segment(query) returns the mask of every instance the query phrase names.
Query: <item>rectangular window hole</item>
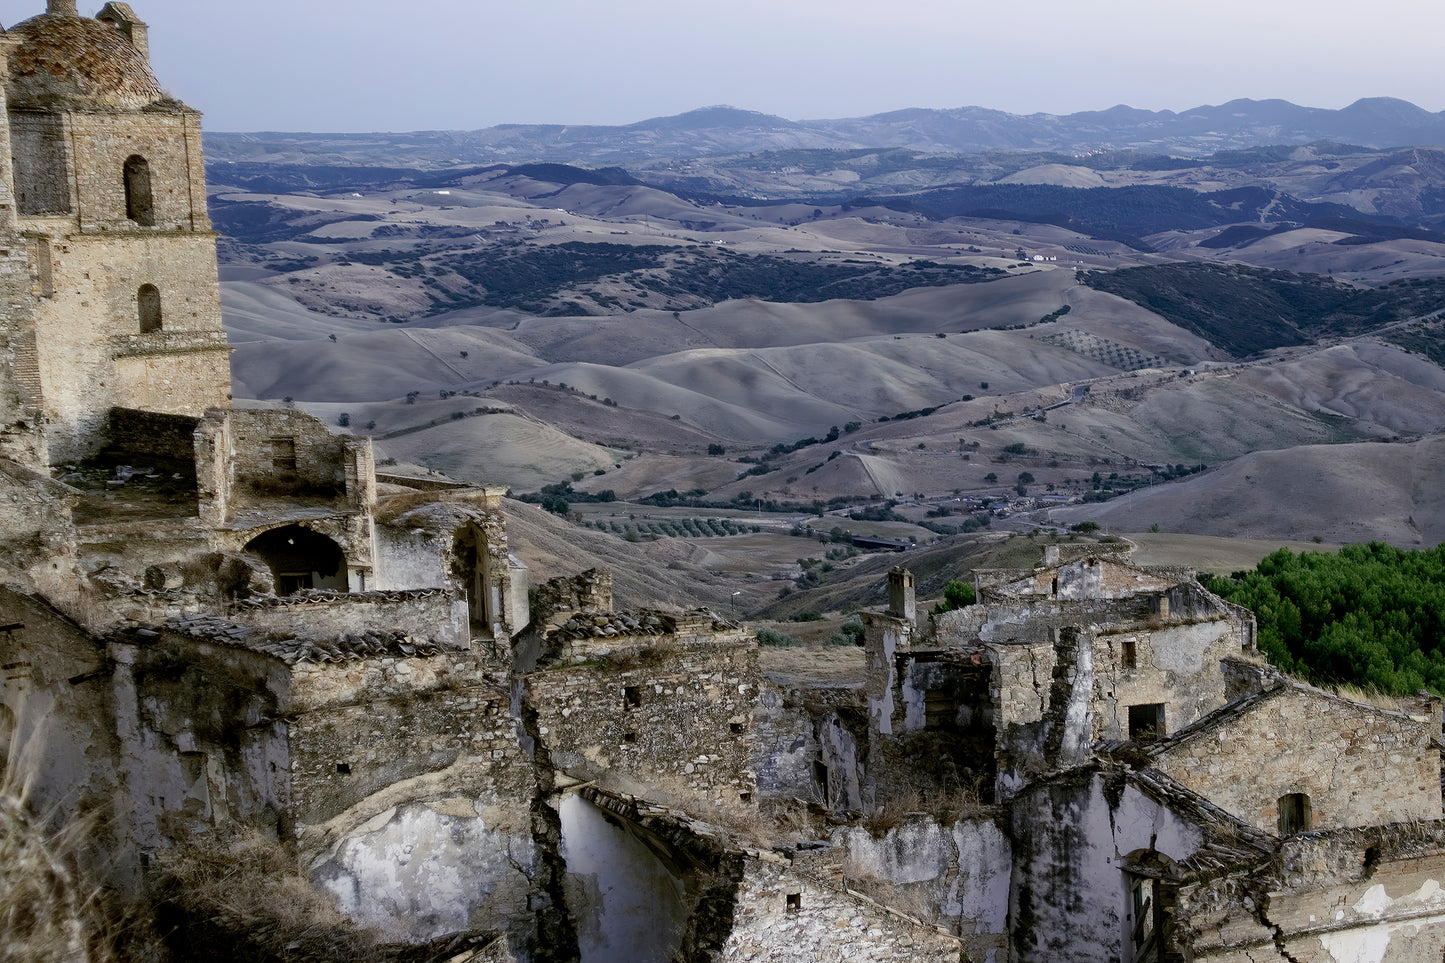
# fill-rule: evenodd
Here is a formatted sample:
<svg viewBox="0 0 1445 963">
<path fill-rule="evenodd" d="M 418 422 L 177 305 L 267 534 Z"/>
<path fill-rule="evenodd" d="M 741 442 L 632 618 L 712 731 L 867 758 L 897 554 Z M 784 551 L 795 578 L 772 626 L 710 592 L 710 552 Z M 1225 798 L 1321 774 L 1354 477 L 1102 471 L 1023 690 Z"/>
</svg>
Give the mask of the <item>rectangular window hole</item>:
<svg viewBox="0 0 1445 963">
<path fill-rule="evenodd" d="M 1137 667 L 1137 644 L 1135 639 L 1124 639 L 1121 644 L 1121 653 L 1120 658 L 1122 666 L 1127 669 L 1133 669 Z"/>
<path fill-rule="evenodd" d="M 1129 737 L 1132 741 L 1151 742 L 1163 737 L 1166 733 L 1165 724 L 1165 703 L 1136 705 L 1128 707 Z"/>
<path fill-rule="evenodd" d="M 635 686 L 628 686 L 624 688 L 624 707 L 628 709 L 640 707 L 641 703 L 641 692 L 639 687 Z"/>
<path fill-rule="evenodd" d="M 753 797 L 751 792 L 743 791 L 738 794 L 741 803 L 750 803 Z"/>
<path fill-rule="evenodd" d="M 270 443 L 273 465 L 277 471 L 295 471 L 297 467 L 296 454 L 296 442 L 294 438 L 288 437 L 272 437 Z"/>
<path fill-rule="evenodd" d="M 801 908 L 801 893 L 791 893 L 786 895 L 786 910 L 791 913 L 798 912 Z"/>
<path fill-rule="evenodd" d="M 351 772 L 351 768 L 349 763 L 342 762 L 336 764 L 336 770 L 338 774 L 349 775 Z"/>
<path fill-rule="evenodd" d="M 636 743 L 637 737 L 635 732 L 626 732 L 623 736 L 623 743 Z"/>
<path fill-rule="evenodd" d="M 731 733 L 736 734 L 740 734 L 744 732 L 744 727 L 742 723 L 730 723 L 729 728 Z"/>
</svg>

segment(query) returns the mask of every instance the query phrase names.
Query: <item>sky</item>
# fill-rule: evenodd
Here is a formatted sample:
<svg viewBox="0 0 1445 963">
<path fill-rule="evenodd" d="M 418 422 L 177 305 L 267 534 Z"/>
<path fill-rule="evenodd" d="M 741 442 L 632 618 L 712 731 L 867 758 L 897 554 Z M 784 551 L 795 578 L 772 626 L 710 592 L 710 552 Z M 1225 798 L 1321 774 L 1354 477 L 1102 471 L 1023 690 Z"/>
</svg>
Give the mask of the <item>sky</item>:
<svg viewBox="0 0 1445 963">
<path fill-rule="evenodd" d="M 988 107 L 1015 113 L 1067 113 L 1115 106 L 1179 110 L 1241 98 L 1280 98 L 1311 107 L 1340 108 L 1364 96 L 1395 96 L 1435 112 L 1445 109 L 1445 84 L 1440 83 L 1439 38 L 1445 35 L 1445 5 L 1433 0 L 1207 0 L 1193 4 L 1158 0 L 1019 0 L 986 4 L 943 0 L 731 0 L 719 4 L 670 0 L 413 0 L 409 3 L 325 0 L 132 0 L 136 14 L 150 25 L 152 61 L 163 88 L 206 114 L 206 128 L 217 131 L 392 131 L 483 128 L 502 123 L 624 124 L 720 103 L 800 120 L 859 116 L 908 107 Z M 44 0 L 0 0 L 0 24 L 8 27 L 43 10 Z M 81 14 L 97 13 L 104 1 L 78 0 Z"/>
</svg>

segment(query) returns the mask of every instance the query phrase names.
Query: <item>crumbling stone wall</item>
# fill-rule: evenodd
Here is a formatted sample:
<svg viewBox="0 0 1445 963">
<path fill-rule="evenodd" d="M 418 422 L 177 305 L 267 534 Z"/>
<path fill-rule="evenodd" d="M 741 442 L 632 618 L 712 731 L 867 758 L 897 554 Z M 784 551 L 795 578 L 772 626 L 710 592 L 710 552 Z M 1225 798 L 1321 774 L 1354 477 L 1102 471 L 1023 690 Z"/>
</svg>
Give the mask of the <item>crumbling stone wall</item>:
<svg viewBox="0 0 1445 963">
<path fill-rule="evenodd" d="M 1421 719 L 1364 705 L 1295 684 L 1285 684 L 1236 708 L 1223 720 L 1160 750 L 1155 765 L 1162 772 L 1261 830 L 1279 831 L 1279 799 L 1287 794 L 1307 794 L 1313 828 L 1354 827 L 1414 819 L 1436 819 L 1441 812 L 1440 753 L 1434 742 L 1440 731 L 1438 709 Z"/>
<path fill-rule="evenodd" d="M 263 410 L 236 409 L 230 412 L 231 471 L 234 481 L 233 500 L 239 505 L 263 495 L 314 494 L 332 497 L 350 496 L 346 491 L 348 461 L 352 458 L 346 436 L 334 435 L 322 421 L 301 411 L 283 408 Z"/>
<path fill-rule="evenodd" d="M 29 803 L 46 818 L 94 818 L 95 824 L 89 843 L 92 849 L 81 854 L 98 879 L 108 879 L 119 885 L 133 885 L 139 870 L 131 836 L 131 810 L 122 788 L 122 774 L 114 763 L 119 754 L 108 668 L 103 647 L 73 622 L 39 598 L 0 585 L 0 635 L 0 716 L 5 722 L 0 740 L 0 768 L 7 769 L 11 786 L 23 786 Z"/>
<path fill-rule="evenodd" d="M 1089 768 L 1030 785 L 1011 805 L 1014 866 L 1010 895 L 1011 959 L 1016 963 L 1068 960 L 1072 963 L 1111 963 L 1124 958 L 1126 903 L 1122 858 L 1137 850 L 1153 851 L 1179 863 L 1194 854 L 1206 839 L 1199 825 L 1137 788 L 1121 774 Z"/>
<path fill-rule="evenodd" d="M 1009 895 L 1012 870 L 1012 846 L 1004 829 L 989 815 L 952 819 L 919 813 L 880 833 L 871 827 L 853 825 L 833 831 L 834 850 L 819 852 L 820 860 L 842 852 L 841 863 L 827 867 L 839 871 L 850 888 L 859 889 L 888 906 L 937 922 L 962 940 L 967 960 L 1007 960 Z M 801 851 L 795 859 L 795 866 L 805 862 Z"/>
<path fill-rule="evenodd" d="M 928 923 L 887 909 L 882 905 L 792 872 L 777 859 L 749 857 L 736 896 L 733 930 L 718 958 L 726 963 L 764 958 L 777 963 L 869 963 L 892 961 L 916 963 L 955 963 L 960 957 L 961 941 Z"/>
<path fill-rule="evenodd" d="M 532 774 L 529 765 L 523 765 L 510 712 L 510 695 L 477 678 L 469 659 L 452 654 L 421 657 L 383 657 L 327 665 L 299 665 L 294 669 L 292 714 L 289 736 L 292 759 L 293 811 L 300 824 L 319 824 L 333 818 L 385 788 L 466 762 L 483 763 L 496 774 L 484 778 L 506 781 L 523 796 L 529 795 Z"/>
<path fill-rule="evenodd" d="M 757 787 L 753 770 L 754 738 L 752 715 L 761 685 L 755 642 L 739 629 L 717 626 L 710 616 L 668 617 L 675 631 L 667 634 L 621 634 L 568 640 L 559 659 L 526 677 L 531 703 L 536 707 L 538 730 L 557 769 L 638 795 L 701 799 L 730 804 L 754 802 Z M 623 624 L 620 616 L 595 616 Z"/>
<path fill-rule="evenodd" d="M 1129 707 L 1154 704 L 1164 706 L 1164 734 L 1189 726 L 1228 702 L 1227 687 L 1221 663 L 1226 659 L 1246 656 L 1240 624 L 1234 619 L 1215 618 L 1185 623 L 1165 622 L 1101 630 L 1092 634 L 1094 677 L 1093 739 L 1130 739 Z"/>
<path fill-rule="evenodd" d="M 1248 963 L 1264 959 L 1336 961 L 1404 961 L 1432 963 L 1445 952 L 1445 899 L 1439 886 L 1445 881 L 1445 828 L 1438 821 L 1309 834 L 1288 838 L 1269 862 L 1251 873 L 1240 870 L 1223 876 L 1209 876 L 1179 889 L 1177 917 L 1178 949 L 1193 959 L 1215 963 Z"/>
<path fill-rule="evenodd" d="M 232 604 L 231 617 L 253 626 L 315 636 L 361 634 L 367 632 L 402 633 L 425 638 L 442 645 L 465 650 L 469 640 L 465 625 L 455 620 L 454 601 L 450 591 L 440 588 L 400 592 L 316 593 L 280 598 L 261 598 Z"/>
</svg>

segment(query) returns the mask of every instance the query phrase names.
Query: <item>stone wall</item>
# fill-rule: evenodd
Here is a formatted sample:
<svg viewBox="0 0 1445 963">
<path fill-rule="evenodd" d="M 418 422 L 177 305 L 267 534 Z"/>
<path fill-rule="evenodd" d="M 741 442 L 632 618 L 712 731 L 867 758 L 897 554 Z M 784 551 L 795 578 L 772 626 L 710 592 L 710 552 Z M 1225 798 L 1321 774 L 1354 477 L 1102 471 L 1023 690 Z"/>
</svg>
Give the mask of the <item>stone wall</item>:
<svg viewBox="0 0 1445 963">
<path fill-rule="evenodd" d="M 1437 819 L 1441 812 L 1440 753 L 1435 743 L 1440 731 L 1438 710 L 1420 719 L 1368 706 L 1291 683 L 1256 698 L 1217 723 L 1160 750 L 1155 765 L 1162 772 L 1261 830 L 1277 832 L 1280 825 L 1278 803 L 1285 794 L 1307 794 L 1312 828 L 1344 828 L 1415 819 Z"/>
<path fill-rule="evenodd" d="M 0 625 L 10 627 L 0 632 L 0 756 L 9 786 L 23 788 L 28 803 L 47 818 L 93 818 L 96 823 L 87 844 L 95 849 L 83 853 L 97 877 L 124 886 L 134 885 L 139 868 L 131 835 L 132 811 L 115 759 L 120 755 L 104 647 L 42 600 L 0 585 Z"/>
<path fill-rule="evenodd" d="M 593 642 L 580 640 L 569 642 L 563 659 L 526 677 L 530 700 L 537 713 L 537 726 L 555 767 L 579 778 L 599 780 L 602 785 L 650 798 L 703 799 L 732 805 L 753 803 L 755 795 L 753 711 L 761 685 L 755 644 L 742 630 L 706 631 L 681 625 L 675 635 L 613 636 Z"/>
<path fill-rule="evenodd" d="M 1191 959 L 1215 963 L 1250 963 L 1264 958 L 1339 963 L 1433 963 L 1445 953 L 1445 901 L 1440 886 L 1445 880 L 1445 829 L 1436 821 L 1297 836 L 1286 840 L 1274 858 L 1257 874 L 1214 877 L 1180 888 L 1178 904 L 1178 943 Z"/>
<path fill-rule="evenodd" d="M 864 889 L 886 905 L 904 909 L 944 925 L 962 940 L 968 959 L 983 963 L 1006 963 L 1008 956 L 1008 915 L 1013 846 L 1003 829 L 989 817 L 972 817 L 945 823 L 921 813 L 880 834 L 859 825 L 834 831 L 835 848 L 845 853 L 839 869 L 851 887 Z"/>
<path fill-rule="evenodd" d="M 117 408 L 109 412 L 105 431 L 108 451 L 114 455 L 153 459 L 159 458 L 188 472 L 194 471 L 194 435 L 199 423 L 198 417 L 162 413 L 152 410 Z"/>
<path fill-rule="evenodd" d="M 817 804 L 836 814 L 872 809 L 874 795 L 865 778 L 864 765 L 869 743 L 866 709 L 862 693 L 854 688 L 791 690 L 765 683 L 753 716 L 755 755 L 754 767 L 760 799 Z"/>
<path fill-rule="evenodd" d="M 288 730 L 292 757 L 294 811 L 299 824 L 326 822 L 391 785 L 476 760 L 504 775 L 510 772 L 519 792 L 530 794 L 531 766 L 521 766 L 516 730 L 510 715 L 510 694 L 478 679 L 469 659 L 454 654 L 425 657 L 379 658 L 319 665 L 299 665 L 294 669 L 292 721 Z M 460 794 L 466 787 L 460 784 L 450 787 Z"/>
<path fill-rule="evenodd" d="M 338 593 L 328 596 L 309 595 L 297 597 L 262 599 L 236 604 L 230 609 L 230 617 L 245 624 L 297 634 L 322 637 L 371 632 L 400 632 L 459 649 L 465 649 L 469 641 L 465 623 L 457 619 L 452 595 L 445 588 L 399 592 Z"/>
<path fill-rule="evenodd" d="M 45 288 L 51 292 L 34 303 L 34 335 L 38 353 L 39 395 L 50 422 L 52 461 L 72 460 L 93 453 L 102 438 L 105 417 L 112 406 L 198 416 L 208 408 L 230 403 L 229 351 L 221 325 L 213 235 L 170 232 L 130 233 L 39 239 L 35 256 L 44 260 Z M 144 284 L 158 288 L 162 315 L 161 330 L 144 335 L 139 317 L 138 292 Z"/>
<path fill-rule="evenodd" d="M 1222 664 L 1225 659 L 1246 657 L 1240 626 L 1235 620 L 1217 618 L 1196 622 L 1159 624 L 1100 631 L 1092 635 L 1094 680 L 1092 739 L 1131 739 L 1128 707 L 1155 704 L 1164 705 L 1164 729 L 1159 736 L 1185 728 L 1224 705 L 1228 700 Z"/>
<path fill-rule="evenodd" d="M 889 910 L 875 902 L 790 871 L 785 865 L 771 859 L 748 858 L 735 901 L 732 932 L 718 958 L 725 963 L 766 960 L 770 963 L 882 963 L 888 961 L 915 963 L 955 963 L 961 958 L 961 941 L 929 924 Z"/>
</svg>

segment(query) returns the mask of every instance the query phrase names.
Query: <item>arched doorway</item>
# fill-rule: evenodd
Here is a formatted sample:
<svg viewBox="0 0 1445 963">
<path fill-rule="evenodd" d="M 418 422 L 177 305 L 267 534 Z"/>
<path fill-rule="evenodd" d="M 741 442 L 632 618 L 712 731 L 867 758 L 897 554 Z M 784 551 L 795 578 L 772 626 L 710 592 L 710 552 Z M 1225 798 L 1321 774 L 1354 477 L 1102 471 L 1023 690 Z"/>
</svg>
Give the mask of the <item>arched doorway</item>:
<svg viewBox="0 0 1445 963">
<path fill-rule="evenodd" d="M 244 550 L 261 558 L 272 571 L 278 595 L 290 595 L 304 589 L 329 589 L 345 591 L 349 588 L 346 562 L 343 551 L 335 541 L 300 525 L 289 525 L 262 533 L 247 543 Z"/>
</svg>

